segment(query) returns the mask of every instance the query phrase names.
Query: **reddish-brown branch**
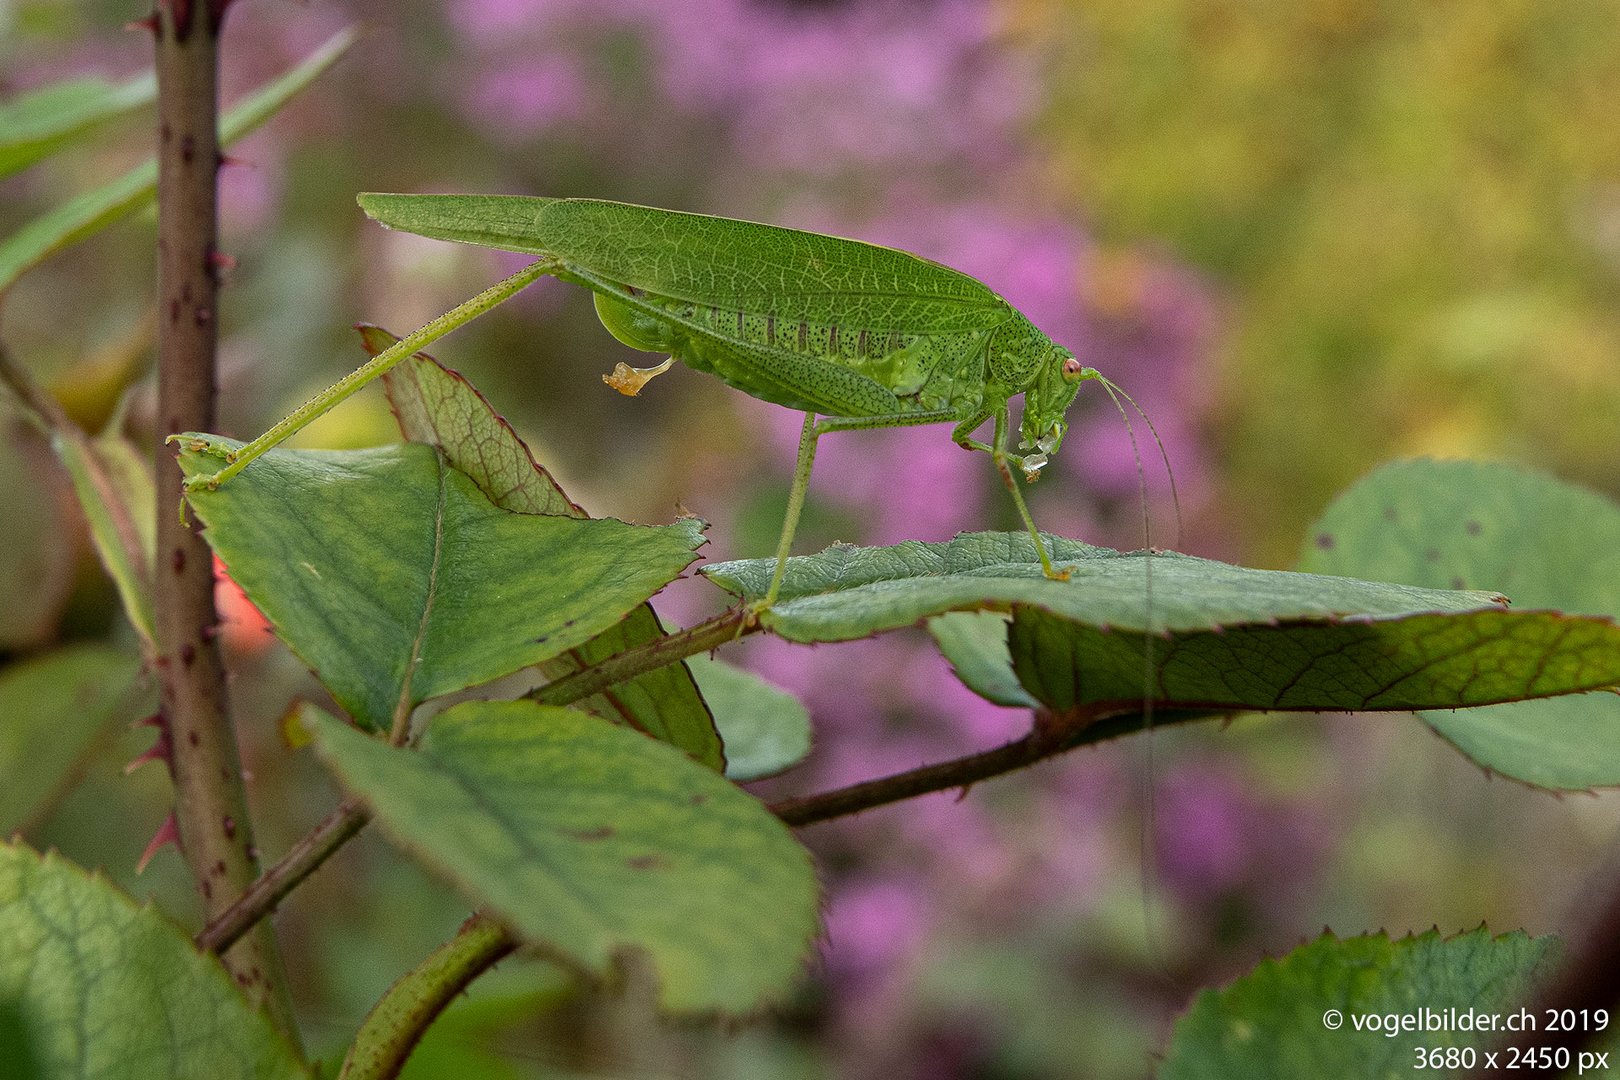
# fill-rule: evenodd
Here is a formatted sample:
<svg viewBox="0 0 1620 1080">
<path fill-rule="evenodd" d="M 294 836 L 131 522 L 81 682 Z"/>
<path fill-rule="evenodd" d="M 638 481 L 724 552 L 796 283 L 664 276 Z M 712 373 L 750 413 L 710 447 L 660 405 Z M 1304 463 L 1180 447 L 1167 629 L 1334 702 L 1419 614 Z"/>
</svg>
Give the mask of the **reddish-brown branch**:
<svg viewBox="0 0 1620 1080">
<path fill-rule="evenodd" d="M 157 8 L 156 61 L 158 80 L 158 425 L 155 453 L 158 479 L 157 541 L 154 573 L 155 665 L 173 752 L 171 763 L 182 852 L 196 880 L 209 917 L 226 910 L 258 873 L 238 748 L 228 714 L 225 675 L 217 643 L 211 553 L 195 530 L 179 521 L 180 475 L 162 438 L 172 432 L 214 428 L 217 327 L 216 202 L 218 90 L 217 75 L 220 8 L 180 0 L 163 0 Z M 222 957 L 238 983 L 291 1036 L 296 1036 L 271 927 L 263 923 Z"/>
</svg>

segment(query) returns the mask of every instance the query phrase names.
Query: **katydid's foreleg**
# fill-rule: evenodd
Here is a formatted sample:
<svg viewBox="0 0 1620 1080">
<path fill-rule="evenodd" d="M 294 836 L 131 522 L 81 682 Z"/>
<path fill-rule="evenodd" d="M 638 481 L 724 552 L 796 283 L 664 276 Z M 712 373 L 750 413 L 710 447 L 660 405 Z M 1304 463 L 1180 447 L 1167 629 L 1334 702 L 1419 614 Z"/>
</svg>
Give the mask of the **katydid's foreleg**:
<svg viewBox="0 0 1620 1080">
<path fill-rule="evenodd" d="M 964 418 L 953 430 L 952 439 L 966 449 L 983 451 L 991 455 L 997 471 L 1007 488 L 1023 522 L 1033 541 L 1045 575 L 1053 580 L 1067 580 L 1069 572 L 1055 569 L 1036 527 L 1011 469 L 1011 462 L 1022 464 L 1023 458 L 1008 452 L 1006 447 L 1009 427 L 1007 402 L 1003 400 L 997 406 L 986 406 Z M 972 438 L 971 434 L 992 414 L 995 418 L 995 431 L 992 444 L 988 444 Z"/>
<path fill-rule="evenodd" d="M 995 414 L 995 430 L 993 446 L 990 450 L 995 466 L 1012 498 L 1026 528 L 1030 535 L 1046 578 L 1057 580 L 1068 580 L 1070 571 L 1056 569 L 1053 564 L 1022 495 L 1010 464 L 1014 457 L 1007 452 L 1006 445 L 1009 424 L 1007 405 L 1003 402 Z"/>
</svg>

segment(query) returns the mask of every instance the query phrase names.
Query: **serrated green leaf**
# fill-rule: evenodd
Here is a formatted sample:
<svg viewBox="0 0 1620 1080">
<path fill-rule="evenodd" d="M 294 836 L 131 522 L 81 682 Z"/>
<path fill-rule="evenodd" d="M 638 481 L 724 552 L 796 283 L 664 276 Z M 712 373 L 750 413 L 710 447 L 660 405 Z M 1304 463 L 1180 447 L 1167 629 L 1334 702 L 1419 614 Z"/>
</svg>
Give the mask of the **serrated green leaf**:
<svg viewBox="0 0 1620 1080">
<path fill-rule="evenodd" d="M 392 408 L 406 439 L 440 446 L 453 466 L 470 477 L 494 504 L 515 512 L 588 517 L 534 459 L 526 444 L 469 381 L 424 353 L 416 353 L 382 377 Z M 726 759 L 714 721 L 685 664 L 676 662 L 584 699 L 574 705 L 617 723 L 626 723 L 682 749 L 695 759 L 722 771 Z M 644 603 L 622 621 L 578 647 L 543 663 L 542 672 L 552 680 L 666 635 L 653 607 Z M 359 327 L 366 350 L 375 356 L 400 340 L 381 327 Z"/>
<path fill-rule="evenodd" d="M 507 675 L 579 646 L 624 617 L 680 573 L 703 540 L 701 522 L 689 518 L 668 526 L 637 526 L 614 521 L 512 513 L 496 507 L 434 447 L 415 443 L 356 451 L 279 451 L 266 455 L 218 490 L 191 493 L 188 501 L 207 528 L 204 534 L 235 580 L 349 713 L 366 725 L 388 727 L 399 708 Z M 187 476 L 216 471 L 219 459 L 187 449 L 179 459 Z"/>
<path fill-rule="evenodd" d="M 1131 709 L 1150 695 L 1157 709 L 1399 709 L 1456 707 L 1609 686 L 1620 680 L 1620 630 L 1607 620 L 1509 611 L 1491 603 L 1492 594 L 1435 590 L 1317 575 L 1247 569 L 1177 554 L 1120 553 L 1062 539 L 1054 540 L 1056 557 L 1072 571 L 1068 581 L 1046 580 L 1023 534 L 965 534 L 946 544 L 905 543 L 887 548 L 837 547 L 790 561 L 779 601 L 760 617 L 765 627 L 793 641 L 843 641 L 912 624 L 953 610 L 1011 612 L 1009 647 L 1020 684 L 1051 710 Z M 762 596 L 772 571 L 769 559 L 711 566 L 704 573 L 740 596 Z M 1151 681 L 1144 653 L 1152 646 Z"/>
<path fill-rule="evenodd" d="M 378 820 L 397 842 L 448 875 L 478 903 L 486 904 L 517 932 L 599 977 L 609 975 L 616 951 L 636 947 L 647 952 L 660 980 L 662 1005 L 674 1012 L 748 1013 L 786 995 L 807 960 L 817 921 L 818 889 L 807 852 L 759 802 L 669 746 L 578 711 L 520 702 L 464 702 L 433 718 L 419 751 L 395 748 L 328 719 L 317 724 L 317 743 L 343 782 L 370 802 Z"/>
<path fill-rule="evenodd" d="M 214 959 L 200 954 L 183 932 L 150 907 L 142 908 L 105 881 L 90 875 L 55 855 L 43 856 L 17 843 L 0 846 L 0 1002 L 13 1006 L 26 1030 L 26 1040 L 42 1074 L 55 1080 L 165 1077 L 174 1080 L 267 1080 L 308 1076 L 264 1015 L 241 998 L 225 969 Z"/>
<path fill-rule="evenodd" d="M 552 476 L 535 461 L 529 448 L 475 387 L 460 373 L 445 367 L 427 353 L 417 352 L 381 377 L 391 408 L 406 439 L 441 446 L 454 467 L 468 475 L 496 505 L 518 513 L 587 517 L 585 511 L 570 500 Z M 367 353 L 375 357 L 400 341 L 399 337 L 380 327 L 363 323 L 358 329 Z"/>
<path fill-rule="evenodd" d="M 118 85 L 96 78 L 79 78 L 50 85 L 0 106 L 0 178 L 12 175 L 91 131 L 104 121 L 152 102 L 156 91 L 155 75 L 149 73 Z"/>
<path fill-rule="evenodd" d="M 142 696 L 137 686 L 138 658 L 120 650 L 99 644 L 78 644 L 0 668 L 0 778 L 0 835 L 9 835 L 32 823 L 71 777 L 78 762 L 120 721 L 135 719 Z"/>
<path fill-rule="evenodd" d="M 1550 609 L 1589 615 L 1620 615 L 1620 507 L 1594 493 L 1520 468 L 1484 462 L 1413 460 L 1384 466 L 1342 495 L 1312 528 L 1301 556 L 1303 569 L 1432 586 L 1458 585 L 1501 590 L 1519 611 Z M 1561 791 L 1620 784 L 1620 699 L 1610 692 L 1506 704 L 1460 713 L 1423 712 L 1423 720 L 1483 767 L 1529 783 Z"/>
<path fill-rule="evenodd" d="M 156 492 L 148 460 L 128 440 L 116 434 L 107 434 L 87 442 L 55 435 L 51 445 L 70 476 L 100 561 L 114 582 L 129 621 L 146 642 L 155 640 L 151 574 L 155 537 Z"/>
<path fill-rule="evenodd" d="M 790 559 L 776 605 L 761 615 L 763 624 L 783 637 L 802 642 L 853 640 L 955 610 L 1011 611 L 1015 605 L 1037 605 L 1100 628 L 1144 630 L 1176 632 L 1275 620 L 1396 615 L 1419 611 L 1462 611 L 1491 606 L 1491 596 L 1244 568 L 1175 553 L 1122 553 L 1069 539 L 1048 537 L 1055 562 L 1071 571 L 1068 581 L 1046 579 L 1026 533 L 971 533 L 940 544 L 908 541 L 888 547 L 866 548 L 837 544 L 818 554 Z M 762 559 L 709 565 L 701 573 L 729 591 L 751 600 L 764 597 L 775 561 Z"/>
<path fill-rule="evenodd" d="M 1396 941 L 1379 934 L 1341 940 L 1327 934 L 1280 959 L 1268 959 L 1224 989 L 1202 991 L 1174 1027 L 1164 1061 L 1156 1074 L 1159 1080 L 1248 1080 L 1255 1077 L 1353 1077 L 1363 1080 L 1406 1078 L 1416 1075 L 1457 1075 L 1458 1070 L 1416 1073 L 1415 1047 L 1488 1047 L 1501 1033 L 1441 1029 L 1445 1018 L 1465 1013 L 1499 1017 L 1512 1009 L 1525 989 L 1544 972 L 1555 952 L 1556 939 L 1515 933 L 1492 938 L 1484 929 L 1446 939 L 1434 931 Z M 1391 1037 L 1386 1030 L 1357 1030 L 1357 1023 L 1373 1016 L 1381 1026 L 1393 1015 L 1398 1026 L 1410 1015 L 1412 1027 Z"/>
<path fill-rule="evenodd" d="M 811 729 L 808 711 L 796 697 L 754 674 L 707 656 L 697 656 L 690 659 L 691 672 L 714 715 L 725 745 L 727 778 L 737 781 L 753 780 L 781 773 L 802 761 L 811 749 Z"/>
<path fill-rule="evenodd" d="M 941 652 L 950 663 L 959 679 L 971 690 L 993 703 L 1010 707 L 1037 708 L 1041 705 L 1019 682 L 1007 649 L 1008 617 L 994 612 L 952 612 L 928 621 L 928 628 Z"/>
<path fill-rule="evenodd" d="M 1235 624 L 1152 639 L 1154 698 L 1159 707 L 1231 710 L 1360 711 L 1461 708 L 1611 685 L 1620 675 L 1620 629 L 1604 620 L 1488 609 L 1438 613 L 1420 611 L 1363 616 L 1297 618 L 1273 624 Z M 1045 704 L 1057 709 L 1139 700 L 1145 676 L 1143 636 L 1107 631 L 1030 606 L 1016 610 L 1008 642 L 1022 683 Z"/>
<path fill-rule="evenodd" d="M 107 185 L 81 194 L 43 216 L 32 221 L 0 243 L 0 297 L 24 274 L 50 255 L 149 205 L 156 196 L 157 161 L 149 160 Z M 263 87 L 226 113 L 221 119 L 219 137 L 221 146 L 228 146 L 261 125 L 335 61 L 354 41 L 354 31 L 346 30 L 334 35 L 297 67 Z"/>
</svg>

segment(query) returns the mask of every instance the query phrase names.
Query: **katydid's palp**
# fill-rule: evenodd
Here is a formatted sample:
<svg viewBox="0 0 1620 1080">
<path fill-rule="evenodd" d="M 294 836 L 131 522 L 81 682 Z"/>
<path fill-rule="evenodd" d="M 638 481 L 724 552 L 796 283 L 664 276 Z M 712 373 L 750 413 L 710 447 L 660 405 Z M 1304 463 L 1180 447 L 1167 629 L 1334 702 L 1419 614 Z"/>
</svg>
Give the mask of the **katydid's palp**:
<svg viewBox="0 0 1620 1080">
<path fill-rule="evenodd" d="M 234 455 L 219 473 L 197 479 L 198 486 L 217 486 L 259 454 L 417 349 L 511 295 L 540 276 L 550 275 L 591 290 L 602 323 L 617 339 L 638 350 L 663 353 L 757 398 L 806 413 L 794 479 L 764 608 L 777 598 L 820 435 L 827 432 L 949 422 L 955 443 L 990 455 L 1036 548 L 1045 575 L 1060 579 L 1025 503 L 1013 467 L 1033 481 L 1065 438 L 1067 411 L 1085 381 L 1096 379 L 1112 392 L 1116 389 L 987 286 L 959 271 L 894 248 L 769 225 L 597 200 L 509 196 L 364 194 L 358 201 L 367 214 L 388 227 L 429 237 L 537 255 L 539 260 L 396 345 Z M 618 367 L 605 381 L 631 395 L 670 364 L 647 368 Z M 1018 450 L 1010 449 L 1009 400 L 1023 395 Z M 995 424 L 988 444 L 973 435 L 988 419 Z"/>
</svg>

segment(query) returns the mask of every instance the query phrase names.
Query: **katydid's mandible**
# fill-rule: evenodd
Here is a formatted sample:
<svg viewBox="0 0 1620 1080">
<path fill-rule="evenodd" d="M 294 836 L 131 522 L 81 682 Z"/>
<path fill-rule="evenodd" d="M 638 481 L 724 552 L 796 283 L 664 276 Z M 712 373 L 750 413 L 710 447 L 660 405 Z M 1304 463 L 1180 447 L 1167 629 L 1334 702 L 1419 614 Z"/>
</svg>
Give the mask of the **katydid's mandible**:
<svg viewBox="0 0 1620 1080">
<path fill-rule="evenodd" d="M 617 339 L 638 350 L 667 353 L 671 359 L 653 368 L 617 367 L 604 381 L 630 395 L 677 360 L 762 400 L 806 413 L 772 584 L 761 606 L 770 606 L 778 594 L 820 436 L 827 432 L 949 422 L 958 445 L 990 454 L 1034 543 L 1046 576 L 1060 579 L 1020 492 L 1013 466 L 1033 481 L 1064 439 L 1065 413 L 1085 380 L 1116 389 L 985 285 L 960 272 L 894 248 L 768 225 L 596 200 L 498 196 L 366 194 L 358 200 L 366 213 L 390 228 L 448 240 L 537 255 L 540 260 L 402 341 L 236 453 L 223 470 L 195 484 L 215 487 L 271 446 L 408 355 L 545 274 L 591 289 L 601 322 Z M 1024 395 L 1019 452 L 1009 450 L 1009 399 Z M 974 430 L 993 418 L 995 431 L 989 444 L 973 438 Z"/>
</svg>

